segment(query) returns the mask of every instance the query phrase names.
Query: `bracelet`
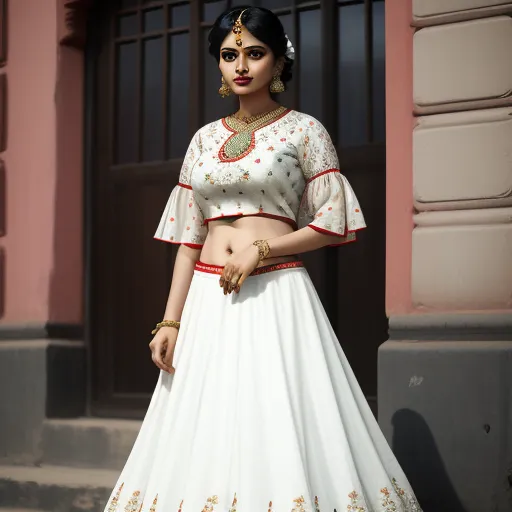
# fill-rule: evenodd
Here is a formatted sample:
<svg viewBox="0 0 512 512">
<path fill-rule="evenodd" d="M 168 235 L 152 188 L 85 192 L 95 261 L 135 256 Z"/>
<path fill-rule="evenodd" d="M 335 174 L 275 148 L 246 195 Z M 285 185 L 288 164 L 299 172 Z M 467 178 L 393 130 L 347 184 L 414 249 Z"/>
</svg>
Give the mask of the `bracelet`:
<svg viewBox="0 0 512 512">
<path fill-rule="evenodd" d="M 151 331 L 151 334 L 154 335 L 163 327 L 174 327 L 178 329 L 180 328 L 180 323 L 179 321 L 171 320 L 164 320 L 161 322 L 157 323 L 155 329 Z"/>
<path fill-rule="evenodd" d="M 257 246 L 259 255 L 259 259 L 260 261 L 266 258 L 270 251 L 270 247 L 267 241 L 265 240 L 257 240 L 253 242 L 253 245 Z"/>
</svg>

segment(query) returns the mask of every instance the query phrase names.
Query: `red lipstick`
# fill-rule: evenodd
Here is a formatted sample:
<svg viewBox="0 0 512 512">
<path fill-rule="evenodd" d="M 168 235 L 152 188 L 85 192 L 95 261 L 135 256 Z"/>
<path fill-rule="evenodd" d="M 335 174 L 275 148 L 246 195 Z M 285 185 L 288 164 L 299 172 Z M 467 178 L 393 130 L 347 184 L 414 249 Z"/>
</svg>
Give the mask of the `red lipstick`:
<svg viewBox="0 0 512 512">
<path fill-rule="evenodd" d="M 248 77 L 237 77 L 239 78 L 235 78 L 234 81 L 237 85 L 241 85 L 242 86 L 250 84 L 252 80 L 252 78 Z"/>
</svg>

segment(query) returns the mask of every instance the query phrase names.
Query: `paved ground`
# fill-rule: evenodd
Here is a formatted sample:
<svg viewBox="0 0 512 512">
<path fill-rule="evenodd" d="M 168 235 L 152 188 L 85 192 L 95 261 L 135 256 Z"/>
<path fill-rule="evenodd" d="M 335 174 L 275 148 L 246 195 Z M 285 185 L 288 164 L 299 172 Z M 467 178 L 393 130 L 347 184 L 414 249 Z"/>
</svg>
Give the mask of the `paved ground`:
<svg viewBox="0 0 512 512">
<path fill-rule="evenodd" d="M 72 468 L 52 466 L 46 466 L 43 468 L 35 467 L 13 466 L 0 466 L 0 479 L 8 479 L 29 482 L 34 482 L 41 485 L 55 485 L 56 483 L 70 487 L 107 487 L 112 489 L 116 482 L 119 475 L 118 470 L 92 469 Z"/>
</svg>

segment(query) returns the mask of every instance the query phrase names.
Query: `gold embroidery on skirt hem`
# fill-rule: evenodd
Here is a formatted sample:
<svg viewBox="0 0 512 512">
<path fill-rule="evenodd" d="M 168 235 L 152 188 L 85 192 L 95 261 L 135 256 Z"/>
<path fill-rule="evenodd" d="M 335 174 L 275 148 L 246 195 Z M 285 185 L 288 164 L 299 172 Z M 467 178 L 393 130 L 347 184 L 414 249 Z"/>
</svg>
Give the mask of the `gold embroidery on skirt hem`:
<svg viewBox="0 0 512 512">
<path fill-rule="evenodd" d="M 124 509 L 124 512 L 138 512 L 138 508 L 140 504 L 140 491 L 136 490 L 132 495 L 130 499 Z"/>
<path fill-rule="evenodd" d="M 292 512 L 305 512 L 304 503 L 305 501 L 303 496 L 301 494 L 301 496 L 293 500 L 295 504 L 294 509 L 293 507 Z"/>
<path fill-rule="evenodd" d="M 399 486 L 396 479 L 392 478 L 391 482 L 394 492 L 401 502 L 402 506 L 398 507 L 396 503 L 392 498 L 392 491 L 387 486 L 380 489 L 380 512 L 422 512 L 420 505 L 413 494 L 407 492 Z M 346 512 L 368 512 L 363 500 L 361 504 L 362 496 L 354 490 L 348 496 L 350 502 L 346 508 Z M 142 512 L 143 505 L 144 501 L 141 496 L 141 492 L 137 490 L 133 492 L 132 496 L 124 508 L 124 512 Z M 118 512 L 121 494 L 125 484 L 123 482 L 119 487 L 114 495 L 111 499 L 106 512 Z M 208 498 L 201 512 L 215 512 L 215 507 L 219 502 L 218 495 L 214 495 Z M 294 505 L 290 512 L 306 512 L 305 499 L 303 495 L 293 500 Z M 229 512 L 237 512 L 238 497 L 235 491 Z M 158 495 L 157 493 L 148 512 L 157 512 Z M 314 496 L 314 512 L 320 512 L 319 500 L 318 496 Z M 268 512 L 273 512 L 273 502 L 269 501 L 268 508 Z M 184 500 L 181 500 L 179 507 L 178 512 L 182 512 Z"/>
<path fill-rule="evenodd" d="M 414 496 L 408 493 L 406 493 L 404 489 L 400 488 L 396 479 L 393 477 L 391 482 L 396 493 L 404 505 L 407 512 L 423 512 L 418 502 Z"/>
<path fill-rule="evenodd" d="M 350 498 L 351 502 L 347 507 L 346 511 L 351 512 L 366 512 L 366 508 L 358 504 L 360 497 L 358 493 L 354 490 L 347 496 Z"/>
<path fill-rule="evenodd" d="M 158 494 L 154 497 L 153 503 L 149 511 L 150 512 L 156 512 L 156 507 L 158 499 Z"/>
<path fill-rule="evenodd" d="M 214 505 L 218 504 L 218 497 L 219 496 L 215 495 L 208 498 L 202 512 L 213 512 L 214 510 Z"/>
<path fill-rule="evenodd" d="M 116 493 L 112 498 L 108 507 L 107 512 L 116 512 L 118 507 L 119 500 L 124 484 L 123 482 L 118 489 Z"/>
<path fill-rule="evenodd" d="M 231 508 L 230 508 L 229 512 L 237 512 L 237 497 L 235 492 L 234 496 Z"/>
<path fill-rule="evenodd" d="M 390 498 L 390 493 L 389 488 L 385 487 L 380 490 L 380 492 L 382 495 L 381 500 L 381 504 L 383 508 L 383 511 L 388 512 L 396 512 L 397 510 L 395 502 Z"/>
</svg>

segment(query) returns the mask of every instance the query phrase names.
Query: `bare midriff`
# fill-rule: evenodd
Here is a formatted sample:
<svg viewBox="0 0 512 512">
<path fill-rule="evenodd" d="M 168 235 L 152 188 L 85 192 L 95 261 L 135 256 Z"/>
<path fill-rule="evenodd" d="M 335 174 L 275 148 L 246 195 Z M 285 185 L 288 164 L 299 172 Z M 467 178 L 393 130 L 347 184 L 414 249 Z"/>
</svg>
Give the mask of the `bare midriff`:
<svg viewBox="0 0 512 512">
<path fill-rule="evenodd" d="M 223 266 L 238 252 L 244 250 L 256 240 L 274 238 L 290 233 L 294 231 L 293 226 L 284 221 L 260 216 L 246 216 L 244 217 L 226 217 L 222 219 L 208 222 L 208 234 L 202 249 L 200 257 L 201 262 L 208 264 Z M 260 262 L 258 266 L 262 266 L 277 263 L 292 261 L 298 259 L 294 255 L 274 258 L 270 257 Z"/>
</svg>

